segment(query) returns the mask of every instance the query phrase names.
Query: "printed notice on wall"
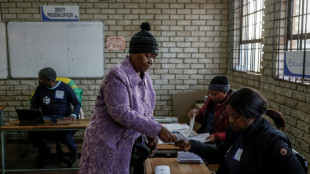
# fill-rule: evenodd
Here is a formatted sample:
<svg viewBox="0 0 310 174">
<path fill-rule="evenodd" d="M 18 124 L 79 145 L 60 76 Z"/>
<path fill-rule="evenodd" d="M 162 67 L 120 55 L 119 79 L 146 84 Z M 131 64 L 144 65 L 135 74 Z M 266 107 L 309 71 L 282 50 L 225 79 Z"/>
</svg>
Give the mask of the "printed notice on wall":
<svg viewBox="0 0 310 174">
<path fill-rule="evenodd" d="M 44 21 L 78 21 L 79 19 L 79 6 L 77 5 L 42 5 L 40 6 L 41 14 L 41 20 Z"/>
<path fill-rule="evenodd" d="M 305 51 L 307 52 L 301 51 L 286 51 L 284 55 L 284 75 L 289 76 L 299 77 L 303 77 L 303 73 L 305 78 L 310 78 L 310 51 Z"/>
<path fill-rule="evenodd" d="M 106 43 L 108 51 L 109 50 L 124 50 L 125 48 L 125 37 L 118 36 L 120 37 L 107 37 Z"/>
</svg>

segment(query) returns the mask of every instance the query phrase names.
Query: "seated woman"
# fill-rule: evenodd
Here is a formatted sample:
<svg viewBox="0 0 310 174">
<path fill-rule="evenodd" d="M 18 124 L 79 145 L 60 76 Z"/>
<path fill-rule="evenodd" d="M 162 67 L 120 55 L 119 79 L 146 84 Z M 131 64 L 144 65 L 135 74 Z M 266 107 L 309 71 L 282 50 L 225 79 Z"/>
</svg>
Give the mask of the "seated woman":
<svg viewBox="0 0 310 174">
<path fill-rule="evenodd" d="M 183 150 L 193 152 L 204 158 L 208 162 L 221 164 L 216 174 L 240 174 L 257 174 L 261 173 L 268 174 L 280 173 L 293 174 L 304 174 L 302 167 L 292 151 L 292 148 L 289 140 L 285 134 L 278 129 L 284 130 L 285 126 L 285 121 L 281 113 L 275 110 L 270 109 L 266 109 L 266 99 L 257 91 L 250 88 L 241 88 L 231 95 L 226 108 L 229 116 L 229 121 L 230 125 L 226 132 L 226 138 L 223 144 L 214 148 L 193 140 L 186 142 L 184 140 L 177 143 Z M 277 128 L 271 125 L 267 120 L 261 116 L 264 114 L 272 118 Z"/>
</svg>

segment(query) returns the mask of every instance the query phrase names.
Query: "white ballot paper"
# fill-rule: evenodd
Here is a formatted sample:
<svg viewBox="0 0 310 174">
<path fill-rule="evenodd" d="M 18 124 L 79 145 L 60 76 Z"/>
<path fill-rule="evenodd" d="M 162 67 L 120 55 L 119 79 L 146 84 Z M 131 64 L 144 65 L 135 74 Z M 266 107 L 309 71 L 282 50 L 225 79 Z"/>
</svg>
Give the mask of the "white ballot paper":
<svg viewBox="0 0 310 174">
<path fill-rule="evenodd" d="M 190 125 L 176 123 L 170 124 L 161 124 L 165 127 L 170 131 L 175 134 L 176 138 L 177 136 L 177 141 L 179 141 L 183 138 L 186 142 L 187 141 L 190 139 L 199 141 L 203 143 L 207 142 L 206 139 L 210 134 L 208 133 L 198 134 L 193 130 L 195 121 L 195 113 L 194 115 L 190 121 Z M 162 142 L 159 138 L 159 144 L 175 144 L 173 143 L 166 143 Z"/>
<path fill-rule="evenodd" d="M 188 140 L 184 134 L 184 132 L 186 132 L 189 128 L 189 126 L 185 124 L 173 123 L 171 124 L 161 124 L 165 127 L 171 132 L 175 134 L 177 138 L 177 141 L 180 141 L 181 139 L 185 139 L 187 142 Z M 165 143 L 159 139 L 158 144 L 175 144 L 171 142 L 169 143 Z"/>
<path fill-rule="evenodd" d="M 182 141 L 180 140 L 185 140 L 187 143 L 188 139 L 183 133 L 182 133 L 178 131 L 173 131 L 172 133 L 176 136 L 177 140 L 177 142 Z"/>
<path fill-rule="evenodd" d="M 207 133 L 201 133 L 203 134 L 198 134 L 194 136 L 190 137 L 189 138 L 189 139 L 199 141 L 202 143 L 205 143 L 209 141 L 205 139 L 211 134 Z"/>
<path fill-rule="evenodd" d="M 194 116 L 191 118 L 190 123 L 189 130 L 188 128 L 187 132 L 183 133 L 188 139 L 199 141 L 202 143 L 209 142 L 205 139 L 211 134 L 207 133 L 197 134 L 193 129 L 195 121 L 195 113 Z"/>
<path fill-rule="evenodd" d="M 193 130 L 195 119 L 195 113 L 194 116 L 191 118 L 189 127 L 187 131 L 182 133 L 184 134 L 184 135 L 189 138 L 193 136 L 196 136 L 198 134 Z"/>
<path fill-rule="evenodd" d="M 190 120 L 190 122 L 189 131 L 193 130 L 194 125 L 195 121 L 195 113 L 194 115 Z"/>
</svg>

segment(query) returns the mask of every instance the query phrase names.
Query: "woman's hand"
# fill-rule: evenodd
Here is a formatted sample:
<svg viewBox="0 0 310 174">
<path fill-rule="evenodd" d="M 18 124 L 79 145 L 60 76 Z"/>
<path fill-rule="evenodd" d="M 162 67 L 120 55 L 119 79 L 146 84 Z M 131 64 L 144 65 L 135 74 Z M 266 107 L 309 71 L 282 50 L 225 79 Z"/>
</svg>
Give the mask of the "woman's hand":
<svg viewBox="0 0 310 174">
<path fill-rule="evenodd" d="M 162 141 L 167 143 L 174 142 L 172 143 L 176 142 L 177 138 L 176 140 L 175 134 L 174 136 L 168 129 L 163 126 L 162 126 L 161 130 L 158 136 Z"/>
<path fill-rule="evenodd" d="M 211 135 L 207 137 L 206 140 L 208 143 L 214 144 L 215 143 L 215 139 L 214 135 Z"/>
<path fill-rule="evenodd" d="M 191 118 L 189 119 L 193 118 L 194 115 L 198 115 L 198 113 L 199 113 L 197 109 L 193 109 L 189 111 L 188 114 L 188 118 Z"/>
<path fill-rule="evenodd" d="M 180 141 L 175 143 L 175 146 L 179 146 L 183 151 L 189 151 L 191 147 L 191 145 L 190 141 L 187 141 L 183 139 L 181 140 Z"/>
<path fill-rule="evenodd" d="M 71 121 L 75 120 L 75 117 L 73 116 L 67 116 L 69 117 L 64 117 L 63 120 L 66 121 Z"/>
<path fill-rule="evenodd" d="M 147 146 L 150 148 L 151 152 L 150 153 L 150 157 L 152 157 L 156 151 L 157 149 L 158 142 L 158 138 L 152 139 L 154 138 L 148 137 L 147 136 L 148 142 Z"/>
</svg>

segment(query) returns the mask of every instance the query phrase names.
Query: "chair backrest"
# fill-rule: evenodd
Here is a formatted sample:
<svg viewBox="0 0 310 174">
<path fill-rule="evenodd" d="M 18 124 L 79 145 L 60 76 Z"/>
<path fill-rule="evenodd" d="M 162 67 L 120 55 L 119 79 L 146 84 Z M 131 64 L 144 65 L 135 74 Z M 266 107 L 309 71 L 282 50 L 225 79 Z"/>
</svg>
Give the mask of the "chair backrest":
<svg viewBox="0 0 310 174">
<path fill-rule="evenodd" d="M 78 119 L 84 119 L 84 115 L 82 107 L 82 102 L 83 90 L 79 88 L 78 87 L 75 82 L 71 79 L 66 77 L 58 77 L 57 76 L 56 81 L 60 81 L 65 83 L 69 85 L 73 90 L 76 95 L 77 95 L 78 99 L 79 100 L 81 104 L 80 115 L 79 114 Z M 30 103 L 32 102 L 32 98 L 33 96 L 35 91 L 33 91 L 31 96 L 30 99 Z"/>
<path fill-rule="evenodd" d="M 305 172 L 305 174 L 307 174 L 308 170 L 308 163 L 306 158 L 296 151 L 297 150 L 292 149 L 293 152 L 296 157 L 300 163 L 303 168 Z"/>
<path fill-rule="evenodd" d="M 70 87 L 71 85 L 71 87 L 77 96 L 82 106 L 82 97 L 83 93 L 82 89 L 78 88 L 78 87 L 75 82 L 71 79 L 66 77 L 58 77 L 57 76 L 56 81 L 61 81 L 69 85 Z"/>
</svg>

